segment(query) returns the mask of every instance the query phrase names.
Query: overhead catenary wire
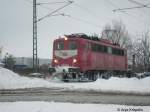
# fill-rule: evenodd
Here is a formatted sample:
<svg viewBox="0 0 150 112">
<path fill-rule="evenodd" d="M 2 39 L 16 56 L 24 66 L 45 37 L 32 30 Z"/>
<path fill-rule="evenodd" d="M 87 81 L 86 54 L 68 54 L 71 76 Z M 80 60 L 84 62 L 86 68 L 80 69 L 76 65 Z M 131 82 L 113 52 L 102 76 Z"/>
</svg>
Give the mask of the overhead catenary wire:
<svg viewBox="0 0 150 112">
<path fill-rule="evenodd" d="M 48 5 L 61 4 L 69 2 L 67 1 L 64 1 L 60 2 L 39 2 L 35 4 L 37 5 Z M 34 3 L 30 0 L 24 0 L 30 3 Z"/>
<path fill-rule="evenodd" d="M 110 0 L 105 0 L 106 2 L 115 8 L 120 8 Z M 123 13 L 127 13 L 125 11 L 121 11 Z"/>
<path fill-rule="evenodd" d="M 48 15 L 44 17 L 37 20 L 38 23 L 40 21 L 47 17 L 54 16 L 59 16 L 59 15 L 70 18 L 71 19 L 82 22 L 83 23 L 84 23 L 94 26 L 98 28 L 100 28 L 100 25 L 97 24 L 83 19 L 69 15 L 65 15 L 67 14 L 57 12 L 57 14 L 53 15 L 51 13 Z M 95 14 L 91 12 L 88 8 L 82 6 L 76 3 L 75 4 L 76 6 L 88 13 L 99 20 Z M 51 10 L 54 10 L 48 7 L 42 6 L 46 3 L 37 3 L 37 5 L 42 7 L 43 8 Z M 60 3 L 66 3 L 64 2 L 57 2 Z M 71 2 L 73 1 L 69 1 L 67 2 Z M 55 10 L 52 12 L 53 13 Z M 49 3 L 51 3 L 50 1 Z M 57 3 L 56 1 L 55 3 Z"/>
<path fill-rule="evenodd" d="M 65 15 L 67 14 L 57 12 L 57 14 L 53 15 L 50 16 L 60 16 L 69 17 L 70 19 L 74 19 L 74 20 L 82 22 L 96 27 L 100 28 L 100 26 L 96 24 L 86 20 L 75 17 L 74 17 L 70 15 Z M 40 7 L 50 10 L 55 10 L 48 7 L 42 5 L 42 4 L 38 6 L 40 6 Z M 30 0 L 26 0 L 28 1 Z"/>
<path fill-rule="evenodd" d="M 148 7 L 150 4 L 150 3 L 146 4 L 141 4 L 137 2 L 132 0 L 127 0 L 130 1 L 131 1 L 137 4 L 139 4 L 141 5 L 132 7 L 120 8 L 112 10 L 115 12 L 118 11 L 124 11 L 133 9 L 146 8 L 150 8 L 150 7 Z"/>
<path fill-rule="evenodd" d="M 112 6 L 113 7 L 117 9 L 119 9 L 119 7 L 110 0 L 105 0 L 105 2 L 106 2 Z M 134 18 L 136 17 L 130 14 L 125 11 L 118 11 L 125 14 L 133 18 Z M 136 19 L 136 21 L 140 21 L 138 20 Z M 114 11 L 113 10 L 113 12 L 114 12 Z"/>
<path fill-rule="evenodd" d="M 62 16 L 67 17 L 74 20 L 79 21 L 83 23 L 85 23 L 96 27 L 100 28 L 100 26 L 96 24 L 86 20 L 76 17 L 74 17 L 70 15 L 68 15 L 62 12 L 63 13 L 57 12 L 57 14 L 53 15 L 50 16 Z M 48 7 L 43 7 L 43 6 L 41 7 L 49 10 L 54 10 Z"/>
<path fill-rule="evenodd" d="M 23 0 L 29 3 L 34 3 L 30 0 Z"/>
<path fill-rule="evenodd" d="M 74 20 L 79 21 L 83 23 L 84 23 L 94 26 L 98 28 L 101 28 L 101 26 L 97 24 L 91 22 L 83 19 L 72 16 L 71 15 L 61 14 L 61 16 L 67 17 Z"/>
<path fill-rule="evenodd" d="M 65 1 L 61 2 L 44 2 L 46 3 L 40 2 L 36 4 L 38 5 L 50 5 L 59 4 L 68 3 Z"/>
<path fill-rule="evenodd" d="M 49 17 L 54 13 L 55 13 L 69 5 L 73 3 L 73 1 L 68 1 L 68 3 L 61 7 L 55 10 L 44 16 L 37 20 L 37 22 L 38 22 L 48 17 Z"/>
<path fill-rule="evenodd" d="M 51 11 L 55 10 L 46 6 L 41 5 L 37 5 L 40 7 L 46 9 L 50 11 Z"/>
<path fill-rule="evenodd" d="M 150 9 L 150 7 L 148 6 L 143 5 L 145 4 L 135 1 L 136 0 L 127 0 L 130 2 L 137 5 L 141 6 L 145 6 L 146 7 L 142 7 L 144 8 L 147 9 L 145 8 Z M 150 14 L 149 12 L 146 12 L 141 10 L 142 12 Z"/>
<path fill-rule="evenodd" d="M 71 18 L 69 19 L 74 19 L 74 20 L 89 24 L 90 25 L 97 27 L 101 27 L 100 26 L 94 23 L 80 18 L 72 16 L 69 17 L 70 16 L 65 16 L 67 17 Z M 94 14 L 96 13 L 91 12 L 88 8 L 84 7 L 83 6 L 76 3 L 72 4 L 78 7 L 84 11 L 97 19 L 100 19 Z M 113 6 L 113 7 L 121 9 L 118 7 L 118 6 L 111 1 L 110 0 L 106 0 L 107 2 Z M 50 7 L 46 7 L 44 4 L 41 3 L 37 6 L 39 6 L 46 9 L 51 10 L 51 11 L 55 9 L 48 8 Z M 127 13 L 128 12 L 121 10 L 123 11 L 119 11 L 133 18 L 135 18 L 135 16 L 131 14 Z M 53 16 L 57 16 L 61 15 L 61 17 L 64 13 L 55 12 L 57 13 L 55 15 L 51 14 L 48 16 L 47 17 Z M 140 22 L 142 21 L 145 25 L 144 21 L 141 20 L 141 21 L 138 19 L 135 20 Z M 65 1 L 61 2 L 57 2 L 60 3 L 65 3 Z M 37 20 L 40 21 L 41 21 L 42 18 L 41 18 L 39 19 Z M 27 1 L 31 1 L 29 0 L 24 0 Z M 54 3 L 52 2 L 47 2 L 50 3 Z M 56 1 L 55 3 L 57 3 Z"/>
<path fill-rule="evenodd" d="M 96 19 L 98 19 L 96 20 L 102 19 L 100 18 L 88 8 L 80 5 L 78 3 L 74 3 L 74 5 L 82 10 L 92 16 Z"/>
<path fill-rule="evenodd" d="M 120 8 L 118 6 L 111 1 L 109 0 L 105 0 L 105 1 L 115 8 Z M 119 12 L 123 13 L 127 15 L 135 18 L 135 16 L 131 15 L 125 11 L 121 11 Z M 113 10 L 113 12 L 114 12 L 114 11 Z"/>
<path fill-rule="evenodd" d="M 40 18 L 36 21 L 38 22 L 46 18 L 47 17 L 60 15 L 63 13 L 58 13 L 58 11 L 64 8 L 74 2 L 74 1 L 67 0 L 69 1 L 57 2 L 53 2 L 41 3 L 43 2 L 39 3 L 36 3 L 36 5 L 41 7 L 52 11 L 53 12 L 51 12 L 43 17 Z M 44 6 L 44 4 L 58 4 L 61 3 L 68 3 L 63 6 L 57 9 L 52 9 L 48 7 Z M 34 3 L 30 0 L 23 0 L 26 1 L 29 3 Z M 52 14 L 57 13 L 54 15 Z"/>
<path fill-rule="evenodd" d="M 132 7 L 122 8 L 112 10 L 115 11 L 113 12 L 126 10 L 137 9 L 147 7 L 147 5 L 142 5 L 144 6 L 138 6 Z M 148 5 L 149 5 L 149 4 L 148 3 Z"/>
<path fill-rule="evenodd" d="M 123 13 L 129 16 L 129 17 L 133 17 L 131 18 L 135 20 L 138 22 L 143 22 L 141 23 L 146 24 L 145 21 L 140 19 L 141 18 L 136 19 L 134 19 L 138 17 L 134 15 L 127 12 L 129 11 L 125 10 L 120 10 L 119 12 Z M 115 8 L 117 9 L 121 9 L 117 6 L 119 5 L 114 4 L 111 0 L 105 0 L 105 1 Z M 115 12 L 112 10 L 114 13 L 117 12 L 119 11 L 115 11 Z"/>
<path fill-rule="evenodd" d="M 141 6 L 145 6 L 145 4 L 138 2 L 134 0 L 129 0 L 127 1 L 131 2 L 140 6 L 141 4 Z M 146 6 L 146 8 L 150 8 L 150 7 Z"/>
<path fill-rule="evenodd" d="M 62 16 L 67 17 L 74 20 L 79 21 L 83 23 L 85 23 L 89 25 L 96 26 L 94 27 L 100 28 L 100 25 L 98 25 L 90 21 L 85 20 L 80 18 L 69 15 L 68 15 L 64 13 L 57 12 L 57 14 L 53 15 L 50 16 Z M 42 5 L 38 5 L 42 8 L 44 8 L 48 10 L 55 10 L 48 7 Z"/>
</svg>

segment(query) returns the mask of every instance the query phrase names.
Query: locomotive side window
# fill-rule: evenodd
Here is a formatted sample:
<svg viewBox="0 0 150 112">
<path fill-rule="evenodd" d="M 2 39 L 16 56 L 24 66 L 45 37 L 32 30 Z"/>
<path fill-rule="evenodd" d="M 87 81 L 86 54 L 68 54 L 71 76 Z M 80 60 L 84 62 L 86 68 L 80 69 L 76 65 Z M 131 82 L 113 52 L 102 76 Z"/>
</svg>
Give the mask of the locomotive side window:
<svg viewBox="0 0 150 112">
<path fill-rule="evenodd" d="M 114 48 L 113 48 L 112 52 L 113 50 L 112 54 L 117 55 L 118 53 L 118 49 Z"/>
<path fill-rule="evenodd" d="M 91 50 L 91 45 L 92 44 L 88 43 L 88 50 Z"/>
<path fill-rule="evenodd" d="M 55 44 L 55 49 L 58 50 L 64 50 L 64 43 L 63 42 L 59 42 Z"/>
<path fill-rule="evenodd" d="M 107 50 L 107 46 L 104 46 L 104 52 L 107 53 L 108 51 Z"/>
<path fill-rule="evenodd" d="M 124 50 L 121 50 L 121 55 L 124 56 L 125 55 Z"/>
<path fill-rule="evenodd" d="M 124 56 L 124 51 L 119 49 L 113 48 L 113 50 L 112 54 L 117 55 Z"/>
<path fill-rule="evenodd" d="M 103 52 L 107 53 L 108 49 L 107 46 L 100 45 L 96 44 L 92 44 L 92 51 L 97 52 Z"/>
<path fill-rule="evenodd" d="M 68 45 L 68 48 L 71 50 L 73 50 L 77 49 L 77 43 L 74 41 L 70 41 Z"/>
<path fill-rule="evenodd" d="M 108 47 L 108 53 L 111 54 L 112 54 L 112 48 L 110 47 Z"/>
<path fill-rule="evenodd" d="M 119 49 L 105 46 L 104 45 L 92 44 L 91 43 L 91 47 L 92 51 L 97 52 L 102 52 L 116 55 L 123 56 L 125 55 L 124 50 Z"/>
<path fill-rule="evenodd" d="M 92 51 L 96 51 L 96 48 L 94 44 L 93 43 L 91 47 Z"/>
<path fill-rule="evenodd" d="M 98 52 L 98 50 L 99 46 L 96 44 L 92 44 L 91 49 L 93 50 L 91 51 Z"/>
</svg>

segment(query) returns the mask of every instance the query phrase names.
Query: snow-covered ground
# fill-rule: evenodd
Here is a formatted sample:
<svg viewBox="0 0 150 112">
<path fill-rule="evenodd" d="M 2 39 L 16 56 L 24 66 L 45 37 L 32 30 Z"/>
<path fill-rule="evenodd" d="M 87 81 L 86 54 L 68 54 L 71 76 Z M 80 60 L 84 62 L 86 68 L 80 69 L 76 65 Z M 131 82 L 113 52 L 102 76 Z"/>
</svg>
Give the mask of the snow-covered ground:
<svg viewBox="0 0 150 112">
<path fill-rule="evenodd" d="M 4 103 L 0 103 L 0 112 L 149 112 L 150 110 L 150 106 L 130 106 L 120 105 L 102 104 L 81 104 L 65 103 L 47 102 L 2 102 Z"/>
<path fill-rule="evenodd" d="M 25 88 L 40 87 L 48 87 L 49 83 L 49 82 L 42 79 L 36 78 L 32 79 L 34 78 L 31 78 L 20 76 L 17 74 L 7 69 L 3 68 L 0 67 L 0 89 L 10 89 Z"/>
<path fill-rule="evenodd" d="M 77 90 L 81 91 L 88 90 L 98 91 L 107 92 L 117 92 L 134 93 L 139 93 L 143 94 L 147 93 L 150 94 L 150 76 L 149 78 L 145 78 L 140 80 L 136 78 L 129 78 L 131 79 L 125 78 L 111 78 L 108 80 L 102 79 L 98 79 L 98 80 L 94 82 L 78 83 L 66 83 L 59 81 L 50 81 L 42 79 L 34 78 L 30 78 L 22 76 L 20 76 L 17 74 L 9 70 L 4 68 L 0 68 L 0 89 L 10 89 L 25 88 L 42 87 L 51 88 L 55 87 L 59 88 L 63 88 L 67 90 Z"/>
</svg>

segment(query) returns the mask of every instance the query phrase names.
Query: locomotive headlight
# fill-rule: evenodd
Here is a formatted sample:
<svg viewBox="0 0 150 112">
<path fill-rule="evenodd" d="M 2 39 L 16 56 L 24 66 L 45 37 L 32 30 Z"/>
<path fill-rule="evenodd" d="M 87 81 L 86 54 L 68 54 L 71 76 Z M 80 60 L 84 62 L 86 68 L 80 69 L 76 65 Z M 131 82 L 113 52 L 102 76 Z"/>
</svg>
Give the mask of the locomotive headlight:
<svg viewBox="0 0 150 112">
<path fill-rule="evenodd" d="M 77 61 L 77 59 L 73 59 L 73 63 L 76 63 Z"/>
<path fill-rule="evenodd" d="M 58 60 L 56 59 L 54 59 L 54 63 L 58 63 Z"/>
<path fill-rule="evenodd" d="M 68 40 L 68 38 L 66 37 L 64 37 L 64 40 Z"/>
</svg>

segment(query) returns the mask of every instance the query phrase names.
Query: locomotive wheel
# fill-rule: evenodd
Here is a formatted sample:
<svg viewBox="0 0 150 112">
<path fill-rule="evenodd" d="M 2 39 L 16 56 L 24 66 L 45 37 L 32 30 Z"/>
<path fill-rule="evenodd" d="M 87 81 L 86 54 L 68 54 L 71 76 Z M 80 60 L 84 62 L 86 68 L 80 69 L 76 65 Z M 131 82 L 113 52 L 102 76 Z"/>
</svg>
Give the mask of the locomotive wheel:
<svg viewBox="0 0 150 112">
<path fill-rule="evenodd" d="M 85 77 L 88 78 L 89 81 L 96 81 L 98 78 L 98 74 L 94 71 L 88 71 L 85 73 Z"/>
<path fill-rule="evenodd" d="M 68 75 L 67 74 L 63 74 L 62 81 L 67 82 L 69 82 L 68 77 Z"/>
</svg>

